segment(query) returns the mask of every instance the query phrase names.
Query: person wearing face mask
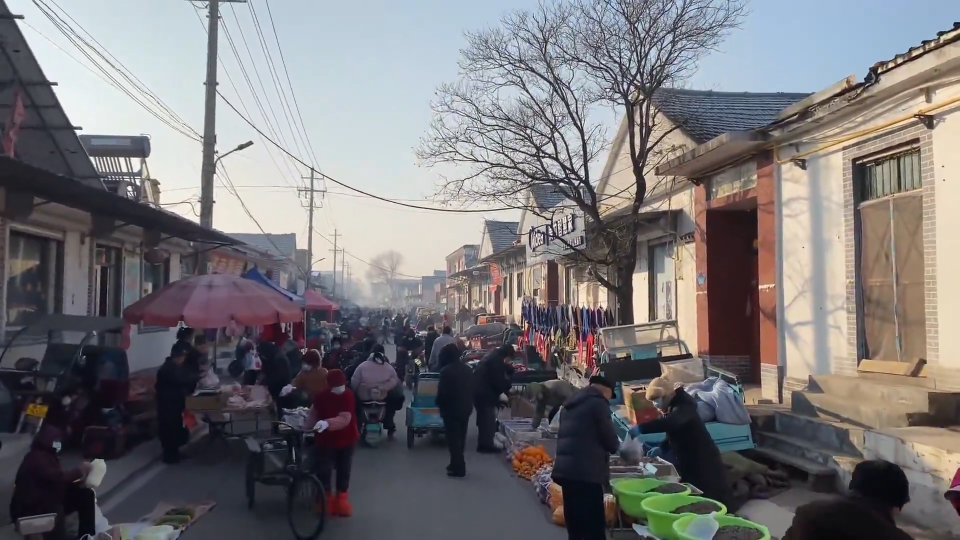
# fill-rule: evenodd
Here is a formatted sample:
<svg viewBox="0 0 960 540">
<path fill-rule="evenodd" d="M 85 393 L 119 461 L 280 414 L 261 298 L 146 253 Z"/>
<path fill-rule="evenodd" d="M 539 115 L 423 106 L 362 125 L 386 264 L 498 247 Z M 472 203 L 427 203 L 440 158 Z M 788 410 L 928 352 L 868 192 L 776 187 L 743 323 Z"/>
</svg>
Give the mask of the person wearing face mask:
<svg viewBox="0 0 960 540">
<path fill-rule="evenodd" d="M 15 524 L 20 518 L 54 513 L 57 517 L 54 530 L 43 535 L 44 540 L 60 540 L 64 538 L 64 517 L 72 513 L 77 513 L 79 522 L 78 537 L 95 534 L 96 504 L 95 493 L 80 482 L 92 470 L 89 462 L 83 462 L 78 468 L 63 471 L 58 455 L 63 434 L 62 430 L 50 423 L 44 423 L 17 470 L 10 506 L 10 515 Z"/>
<path fill-rule="evenodd" d="M 312 403 L 313 397 L 318 393 L 327 388 L 327 378 L 328 370 L 320 366 L 321 360 L 319 351 L 312 349 L 302 355 L 302 364 L 300 372 L 297 374 L 289 388 L 291 390 L 298 390 L 302 392 L 306 395 L 308 403 Z M 282 396 L 287 393 L 281 392 Z"/>
<path fill-rule="evenodd" d="M 395 413 L 403 404 L 402 384 L 395 368 L 386 359 L 383 346 L 378 344 L 374 348 L 368 359 L 359 365 L 351 376 L 350 385 L 356 395 L 359 402 L 370 401 L 383 401 L 387 403 L 383 424 L 390 438 L 394 436 L 396 429 L 394 421 Z M 399 389 L 399 407 L 396 401 L 398 401 L 397 389 Z"/>
<path fill-rule="evenodd" d="M 911 536 L 896 525 L 895 518 L 909 501 L 909 482 L 904 471 L 898 465 L 882 460 L 868 460 L 858 463 L 852 472 L 848 494 L 831 499 L 820 500 L 803 505 L 797 508 L 791 525 L 783 536 L 783 540 L 824 540 L 833 539 L 856 540 L 911 540 Z"/>
<path fill-rule="evenodd" d="M 181 459 L 180 448 L 188 442 L 189 432 L 184 425 L 183 416 L 186 405 L 186 397 L 196 385 L 196 379 L 184 370 L 183 365 L 187 353 L 182 350 L 174 350 L 157 372 L 155 387 L 155 396 L 157 408 L 158 433 L 163 451 L 163 462 L 170 464 L 178 463 Z"/>
<path fill-rule="evenodd" d="M 639 424 L 630 430 L 632 435 L 655 433 L 665 433 L 665 440 L 661 448 L 674 456 L 674 464 L 683 482 L 689 483 L 700 489 L 706 497 L 726 505 L 730 512 L 735 512 L 744 501 L 735 501 L 720 452 L 698 413 L 696 400 L 680 387 L 659 376 L 647 385 L 646 398 L 663 413 L 661 418 Z"/>
<path fill-rule="evenodd" d="M 614 385 L 601 376 L 592 376 L 587 387 L 580 390 L 564 402 L 560 414 L 560 424 L 557 436 L 556 458 L 552 472 L 552 480 L 561 487 L 563 500 L 564 518 L 570 540 L 606 540 L 606 528 L 603 499 L 605 486 L 609 481 L 609 456 L 619 452 L 620 444 L 610 412 L 609 400 L 614 396 Z"/>
<path fill-rule="evenodd" d="M 355 412 L 355 398 L 353 392 L 348 388 L 345 375 L 339 370 L 330 370 L 327 375 L 328 388 L 315 395 L 306 425 L 314 425 L 322 419 L 328 424 L 327 429 L 314 435 L 314 456 L 315 472 L 328 494 L 327 509 L 331 515 L 347 517 L 352 514 L 352 508 L 348 496 L 354 449 L 359 437 L 359 432 Z M 331 481 L 335 474 L 335 486 Z"/>
</svg>

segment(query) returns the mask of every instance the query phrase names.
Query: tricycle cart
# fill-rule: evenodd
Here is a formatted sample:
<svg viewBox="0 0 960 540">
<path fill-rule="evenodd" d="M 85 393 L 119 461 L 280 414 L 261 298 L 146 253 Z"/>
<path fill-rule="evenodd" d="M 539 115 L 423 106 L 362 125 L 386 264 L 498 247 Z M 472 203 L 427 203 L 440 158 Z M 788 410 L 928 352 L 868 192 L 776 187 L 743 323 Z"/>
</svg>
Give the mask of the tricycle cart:
<svg viewBox="0 0 960 540">
<path fill-rule="evenodd" d="M 407 443 L 407 448 L 412 449 L 416 438 L 429 434 L 438 434 L 443 433 L 444 425 L 436 404 L 436 386 L 439 381 L 439 373 L 427 372 L 420 374 L 415 386 L 411 403 L 406 409 Z M 432 392 L 422 392 L 421 388 L 432 387 Z"/>
</svg>

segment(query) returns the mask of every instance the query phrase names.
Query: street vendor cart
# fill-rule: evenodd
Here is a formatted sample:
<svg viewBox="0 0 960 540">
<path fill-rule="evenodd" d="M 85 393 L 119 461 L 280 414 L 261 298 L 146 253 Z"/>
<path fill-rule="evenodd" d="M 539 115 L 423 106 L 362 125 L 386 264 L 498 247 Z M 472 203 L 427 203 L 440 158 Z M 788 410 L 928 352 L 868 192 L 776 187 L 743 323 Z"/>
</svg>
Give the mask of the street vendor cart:
<svg viewBox="0 0 960 540">
<path fill-rule="evenodd" d="M 676 321 L 659 321 L 634 325 L 604 328 L 599 331 L 603 350 L 598 367 L 598 371 L 617 386 L 611 408 L 615 426 L 621 439 L 626 439 L 629 431 L 635 424 L 655 418 L 660 414 L 643 396 L 646 386 L 653 378 L 664 376 L 676 382 L 685 383 L 701 382 L 713 378 L 724 381 L 733 391 L 742 407 L 743 399 L 743 387 L 738 377 L 733 373 L 711 366 L 692 354 L 680 337 Z M 755 448 L 749 423 L 740 425 L 712 421 L 705 424 L 721 453 Z M 665 436 L 662 432 L 639 435 L 641 442 L 650 445 L 659 445 Z"/>
</svg>

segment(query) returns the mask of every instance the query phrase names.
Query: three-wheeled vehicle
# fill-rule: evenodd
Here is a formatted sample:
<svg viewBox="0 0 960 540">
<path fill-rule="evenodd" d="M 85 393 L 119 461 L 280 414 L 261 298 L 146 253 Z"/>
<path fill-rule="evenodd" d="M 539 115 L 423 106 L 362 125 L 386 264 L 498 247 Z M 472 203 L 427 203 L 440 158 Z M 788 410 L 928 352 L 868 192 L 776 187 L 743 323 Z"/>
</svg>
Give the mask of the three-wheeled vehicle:
<svg viewBox="0 0 960 540">
<path fill-rule="evenodd" d="M 658 321 L 634 325 L 604 328 L 600 330 L 600 338 L 604 349 L 597 369 L 617 387 L 611 408 L 615 426 L 622 439 L 626 438 L 634 422 L 628 417 L 623 392 L 624 385 L 641 386 L 662 375 L 663 366 L 683 366 L 688 373 L 694 372 L 704 380 L 710 377 L 717 377 L 730 384 L 742 403 L 744 398 L 742 384 L 735 374 L 709 365 L 693 355 L 679 336 L 677 321 Z M 722 453 L 755 448 L 750 425 L 736 425 L 712 421 L 705 425 Z M 649 445 L 657 445 L 665 439 L 664 433 L 652 433 L 639 436 L 641 441 Z"/>
<path fill-rule="evenodd" d="M 35 434 L 44 421 L 54 421 L 66 428 L 65 444 L 79 444 L 93 427 L 100 428 L 128 435 L 130 428 L 152 422 L 152 407 L 138 413 L 127 409 L 130 375 L 126 351 L 121 347 L 108 345 L 103 336 L 112 333 L 118 338 L 126 323 L 120 318 L 80 316 L 56 314 L 38 317 L 16 332 L 0 355 L 0 362 L 13 353 L 25 355 L 15 361 L 13 369 L 0 368 L 0 381 L 11 393 L 13 400 L 11 427 L 13 432 Z M 43 346 L 43 355 L 39 361 L 27 355 Z"/>
<path fill-rule="evenodd" d="M 436 405 L 436 391 L 439 380 L 439 373 L 431 372 L 422 372 L 416 381 L 411 402 L 406 408 L 405 423 L 407 427 L 407 448 L 413 448 L 415 438 L 430 434 L 439 434 L 443 432 L 444 426 L 439 410 Z"/>
</svg>

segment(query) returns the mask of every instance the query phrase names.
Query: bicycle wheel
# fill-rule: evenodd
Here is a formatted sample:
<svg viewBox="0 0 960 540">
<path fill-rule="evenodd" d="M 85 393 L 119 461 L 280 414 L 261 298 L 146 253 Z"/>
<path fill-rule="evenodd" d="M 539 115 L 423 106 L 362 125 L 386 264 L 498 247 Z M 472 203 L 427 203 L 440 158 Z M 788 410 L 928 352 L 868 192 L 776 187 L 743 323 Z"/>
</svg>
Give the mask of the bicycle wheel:
<svg viewBox="0 0 960 540">
<path fill-rule="evenodd" d="M 294 536 L 298 540 L 314 540 L 320 536 L 325 525 L 328 510 L 326 506 L 327 498 L 325 491 L 321 483 L 314 475 L 303 472 L 294 473 L 291 483 L 288 488 L 288 498 L 287 505 L 288 521 Z"/>
</svg>

